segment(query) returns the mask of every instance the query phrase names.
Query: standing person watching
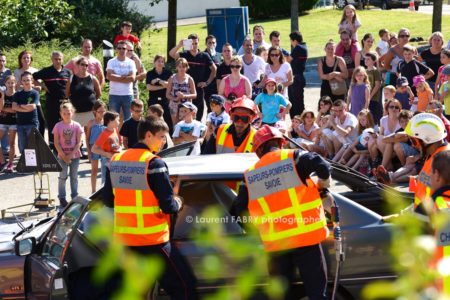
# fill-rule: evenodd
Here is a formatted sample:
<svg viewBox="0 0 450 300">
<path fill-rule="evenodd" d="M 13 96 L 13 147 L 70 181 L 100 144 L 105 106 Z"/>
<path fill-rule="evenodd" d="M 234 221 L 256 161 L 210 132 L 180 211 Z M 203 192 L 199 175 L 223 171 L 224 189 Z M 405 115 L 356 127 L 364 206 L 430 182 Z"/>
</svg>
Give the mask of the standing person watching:
<svg viewBox="0 0 450 300">
<path fill-rule="evenodd" d="M 66 87 L 69 81 L 71 74 L 71 72 L 63 66 L 63 54 L 59 51 L 53 51 L 51 57 L 52 65 L 34 73 L 33 76 L 36 85 L 39 85 L 39 81 L 42 81 L 44 85 L 43 88 L 46 92 L 45 96 L 46 100 L 45 111 L 45 118 L 47 123 L 49 142 L 50 148 L 54 150 L 53 133 L 52 135 L 53 129 L 60 117 L 59 112 L 59 107 L 65 97 Z"/>
<path fill-rule="evenodd" d="M 188 39 L 192 40 L 192 44 L 191 49 L 185 49 L 185 51 L 178 53 L 178 51 L 183 45 L 184 40 L 180 40 L 179 44 L 170 50 L 169 54 L 173 59 L 184 58 L 189 62 L 189 69 L 188 74 L 194 79 L 197 97 L 192 101 L 198 109 L 196 120 L 202 120 L 204 109 L 204 88 L 213 83 L 216 76 L 216 66 L 208 54 L 199 50 L 198 47 L 199 39 L 197 34 L 189 34 Z M 208 68 L 210 72 L 208 76 Z"/>
<path fill-rule="evenodd" d="M 432 77 L 427 80 L 432 90 L 434 90 L 435 85 L 439 69 L 442 64 L 441 61 L 441 52 L 444 47 L 444 37 L 441 32 L 437 31 L 438 32 L 433 32 L 429 39 L 430 48 L 423 51 L 419 54 L 418 60 L 426 64 L 434 73 Z"/>
<path fill-rule="evenodd" d="M 117 35 L 116 36 L 113 43 L 117 46 L 118 45 L 120 41 L 129 41 L 133 43 L 138 49 L 141 49 L 141 44 L 139 38 L 132 34 L 131 35 L 132 29 L 132 23 L 128 21 L 123 21 L 121 25 L 121 34 Z"/>
<path fill-rule="evenodd" d="M 252 30 L 253 34 L 252 47 L 252 53 L 256 55 L 256 49 L 261 46 L 262 46 L 267 49 L 268 49 L 272 46 L 270 44 L 264 41 L 264 36 L 265 34 L 264 29 L 262 25 L 255 25 Z M 245 45 L 243 44 L 239 49 L 237 53 L 239 55 L 243 55 L 245 52 Z"/>
<path fill-rule="evenodd" d="M 290 55 L 288 51 L 280 47 L 281 40 L 280 37 L 280 32 L 278 31 L 272 31 L 269 36 L 271 47 L 276 47 L 280 48 L 281 52 L 288 62 L 290 62 L 290 58 L 289 57 Z"/>
<path fill-rule="evenodd" d="M 165 68 L 166 58 L 162 55 L 157 54 L 154 58 L 154 68 L 147 73 L 146 78 L 146 85 L 149 92 L 149 96 L 148 105 L 149 107 L 153 105 L 157 104 L 161 105 L 164 111 L 163 117 L 166 123 L 168 124 L 170 133 L 173 132 L 173 126 L 172 119 L 170 114 L 169 101 L 166 96 L 166 92 L 168 85 L 168 81 L 172 74 L 170 70 Z"/>
<path fill-rule="evenodd" d="M 243 40 L 244 55 L 242 55 L 242 59 L 244 68 L 244 74 L 250 81 L 250 82 L 254 88 L 261 79 L 261 76 L 264 75 L 266 63 L 262 58 L 258 56 L 253 53 L 253 40 L 248 36 Z"/>
<path fill-rule="evenodd" d="M 282 149 L 284 138 L 280 131 L 272 127 L 265 125 L 256 132 L 254 139 L 253 150 L 259 158 L 258 162 L 244 173 L 245 184 L 240 185 L 239 193 L 232 206 L 231 215 L 238 216 L 248 210 L 252 220 L 264 220 L 256 225 L 265 249 L 269 256 L 270 276 L 281 278 L 286 289 L 285 299 L 295 299 L 294 290 L 292 284 L 297 270 L 299 271 L 304 284 L 307 296 L 311 299 L 327 299 L 327 281 L 326 264 L 321 243 L 328 235 L 328 230 L 321 198 L 320 191 L 330 186 L 330 165 L 317 153 L 294 150 Z M 275 189 L 269 189 L 265 184 L 273 181 L 281 182 Z M 316 184 L 309 176 L 315 172 L 319 179 Z M 304 216 L 300 221 L 297 216 Z"/>
<path fill-rule="evenodd" d="M 305 108 L 304 101 L 304 88 L 306 84 L 304 75 L 305 67 L 308 56 L 308 50 L 306 44 L 303 40 L 302 34 L 298 31 L 294 31 L 289 35 L 290 39 L 291 45 L 293 49 L 288 59 L 291 65 L 293 77 L 293 84 L 288 87 L 288 97 L 292 105 L 290 112 L 291 119 L 296 115 L 301 115 Z"/>
<path fill-rule="evenodd" d="M 92 42 L 89 38 L 82 41 L 81 50 L 81 56 L 82 56 L 88 59 L 88 63 L 87 72 L 95 76 L 99 82 L 101 87 L 103 87 L 105 83 L 105 77 L 103 72 L 103 68 L 101 63 L 98 59 L 91 55 L 93 48 Z M 78 67 L 76 63 L 79 60 L 80 56 L 77 56 L 69 61 L 65 66 L 65 68 L 70 70 L 74 74 L 78 74 Z"/>
<path fill-rule="evenodd" d="M 106 206 L 114 208 L 114 239 L 124 245 L 137 254 L 144 256 L 154 255 L 161 259 L 165 268 L 158 280 L 164 290 L 170 295 L 171 299 L 197 299 L 196 284 L 196 279 L 190 267 L 178 250 L 170 241 L 170 215 L 178 212 L 182 206 L 181 199 L 175 196 L 170 181 L 168 168 L 164 161 L 153 153 L 161 150 L 164 144 L 168 128 L 163 120 L 150 117 L 140 121 L 138 128 L 138 134 L 139 142 L 131 148 L 112 157 L 110 167 L 107 171 L 107 177 L 104 188 L 103 198 Z M 134 185 L 120 180 L 123 176 L 130 177 Z M 140 217 L 144 218 L 147 222 L 133 222 Z M 136 168 L 143 172 L 135 172 Z M 131 164 L 134 168 L 128 168 Z"/>
<path fill-rule="evenodd" d="M 208 35 L 205 40 L 206 46 L 206 48 L 204 52 L 208 54 L 215 65 L 216 67 L 216 75 L 215 75 L 217 78 L 217 70 L 222 60 L 221 53 L 216 51 L 216 43 L 217 45 L 216 37 L 213 35 Z M 217 94 L 218 87 L 217 86 L 214 81 L 205 88 L 205 93 L 204 97 L 207 107 L 207 112 L 211 112 L 210 106 L 210 102 L 209 101 L 212 94 Z M 209 77 L 210 74 L 206 75 Z"/>
<path fill-rule="evenodd" d="M 342 100 L 345 99 L 346 92 L 340 95 L 334 95 L 331 89 L 330 81 L 335 80 L 340 82 L 344 82 L 348 75 L 346 64 L 342 57 L 340 57 L 334 54 L 336 46 L 334 40 L 329 40 L 325 45 L 324 52 L 325 50 L 325 56 L 318 60 L 317 65 L 317 69 L 320 79 L 322 80 L 320 93 L 320 97 L 329 96 L 333 102 L 340 99 Z"/>
<path fill-rule="evenodd" d="M 386 82 L 386 85 L 394 85 L 397 80 L 398 66 L 400 62 L 404 59 L 403 52 L 403 47 L 408 44 L 410 36 L 410 31 L 406 28 L 401 28 L 398 33 L 398 43 L 391 47 L 389 50 L 380 60 L 384 67 L 389 72 L 389 82 Z"/>
<path fill-rule="evenodd" d="M 289 63 L 285 62 L 285 58 L 282 54 L 280 48 L 275 48 L 271 47 L 268 52 L 268 62 L 265 68 L 265 76 L 263 81 L 259 84 L 259 88 L 264 86 L 264 81 L 268 78 L 275 79 L 278 85 L 281 85 L 281 90 L 280 92 L 287 100 L 288 96 L 288 88 L 293 82 L 292 70 Z"/>
<path fill-rule="evenodd" d="M 217 90 L 219 89 L 220 83 L 224 77 L 230 74 L 231 74 L 231 67 L 230 69 L 231 60 L 233 52 L 233 48 L 230 43 L 225 43 L 222 48 L 222 54 L 223 62 L 218 66 L 216 74 L 216 80 Z M 241 74 L 243 74 L 243 70 L 241 67 Z"/>
<path fill-rule="evenodd" d="M 6 84 L 5 86 L 6 78 L 11 75 L 12 75 L 12 73 L 10 69 L 6 67 L 7 59 L 5 54 L 1 52 L 0 53 L 0 93 L 5 91 L 6 89 Z M 6 154 L 10 149 L 8 141 L 9 141 L 9 134 L 7 130 L 6 132 L 1 139 L 0 137 L 2 151 Z"/>
<path fill-rule="evenodd" d="M 119 113 L 122 108 L 123 112 L 124 120 L 130 119 L 131 114 L 131 103 L 133 99 L 133 83 L 136 78 L 136 67 L 135 62 L 127 57 L 127 47 L 125 41 L 119 41 L 116 47 L 117 53 L 116 57 L 108 61 L 107 68 L 107 78 L 110 82 L 109 99 L 109 105 L 112 111 Z"/>
</svg>

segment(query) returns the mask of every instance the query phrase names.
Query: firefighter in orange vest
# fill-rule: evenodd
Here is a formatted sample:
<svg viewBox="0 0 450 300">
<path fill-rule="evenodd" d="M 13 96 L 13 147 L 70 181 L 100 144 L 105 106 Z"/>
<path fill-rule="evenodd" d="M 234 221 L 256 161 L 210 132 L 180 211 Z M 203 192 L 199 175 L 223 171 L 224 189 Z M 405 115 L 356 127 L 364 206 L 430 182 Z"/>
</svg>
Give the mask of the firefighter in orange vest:
<svg viewBox="0 0 450 300">
<path fill-rule="evenodd" d="M 431 166 L 434 156 L 440 152 L 446 150 L 450 150 L 450 148 L 445 139 L 447 135 L 444 124 L 440 118 L 433 114 L 429 113 L 421 113 L 412 117 L 404 131 L 409 137 L 414 147 L 420 151 L 425 161 L 422 169 L 419 173 L 416 179 L 416 187 L 414 201 L 414 209 L 416 212 L 429 214 L 432 210 L 432 205 L 431 196 L 434 191 L 431 187 L 430 179 L 431 177 Z"/>
<path fill-rule="evenodd" d="M 176 247 L 170 243 L 170 215 L 178 212 L 182 205 L 180 199 L 174 195 L 169 178 L 168 168 L 164 161 L 153 154 L 161 149 L 166 140 L 166 135 L 169 130 L 167 124 L 162 120 L 155 118 L 148 118 L 140 121 L 137 130 L 139 142 L 129 149 L 113 156 L 107 174 L 104 189 L 104 201 L 106 206 L 114 208 L 114 239 L 123 244 L 133 251 L 140 255 L 154 255 L 160 257 L 165 264 L 165 268 L 159 280 L 162 288 L 174 299 L 196 299 L 196 279 L 191 269 Z"/>
<path fill-rule="evenodd" d="M 230 110 L 230 113 L 232 124 L 222 124 L 217 130 L 216 134 L 211 136 L 205 144 L 201 154 L 237 153 L 252 152 L 252 142 L 255 130 L 251 125 L 251 123 L 257 114 L 258 109 L 253 100 L 252 100 L 244 96 L 235 100 L 234 101 Z"/>
<path fill-rule="evenodd" d="M 269 269 L 271 276 L 279 276 L 287 286 L 286 299 L 291 299 L 295 297 L 290 283 L 294 282 L 295 270 L 299 269 L 309 299 L 327 299 L 327 269 L 321 243 L 328 236 L 328 232 L 320 191 L 330 186 L 330 166 L 319 154 L 298 150 L 281 149 L 285 139 L 278 129 L 265 125 L 256 132 L 253 142 L 253 149 L 260 159 L 256 164 L 244 173 L 245 184 L 241 185 L 238 195 L 230 211 L 233 216 L 240 216 L 242 212 L 248 210 L 251 222 L 256 225 L 265 249 L 269 253 L 270 262 Z M 313 182 L 309 176 L 315 171 L 319 179 L 317 183 Z"/>
<path fill-rule="evenodd" d="M 448 273 L 448 268 L 444 268 L 442 263 L 443 259 L 450 259 L 450 167 L 450 150 L 444 150 L 435 155 L 432 163 L 431 180 L 431 187 L 434 192 L 431 196 L 434 204 L 434 211 L 432 215 L 442 214 L 446 221 L 438 223 L 439 227 L 435 229 L 436 244 L 437 244 L 435 255 L 432 263 L 432 267 L 441 272 L 444 270 L 445 274 L 441 274 L 436 283 L 438 289 L 442 296 L 450 297 L 450 276 Z"/>
</svg>

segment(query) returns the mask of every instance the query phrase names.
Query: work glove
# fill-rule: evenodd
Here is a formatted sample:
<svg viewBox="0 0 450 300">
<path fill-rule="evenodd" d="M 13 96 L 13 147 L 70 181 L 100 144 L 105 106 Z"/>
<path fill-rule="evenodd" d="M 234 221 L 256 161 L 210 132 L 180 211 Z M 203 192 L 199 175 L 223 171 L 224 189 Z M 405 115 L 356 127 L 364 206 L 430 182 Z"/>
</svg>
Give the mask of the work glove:
<svg viewBox="0 0 450 300">
<path fill-rule="evenodd" d="M 320 179 L 319 177 L 318 181 L 317 186 L 319 190 L 324 190 L 329 188 L 331 183 L 331 181 L 330 177 L 328 178 L 324 180 L 325 179 Z"/>
<path fill-rule="evenodd" d="M 179 208 L 178 212 L 179 210 L 180 212 L 183 208 L 183 204 L 184 200 L 183 197 L 182 197 L 178 195 L 174 195 L 173 198 L 177 203 Z"/>
</svg>

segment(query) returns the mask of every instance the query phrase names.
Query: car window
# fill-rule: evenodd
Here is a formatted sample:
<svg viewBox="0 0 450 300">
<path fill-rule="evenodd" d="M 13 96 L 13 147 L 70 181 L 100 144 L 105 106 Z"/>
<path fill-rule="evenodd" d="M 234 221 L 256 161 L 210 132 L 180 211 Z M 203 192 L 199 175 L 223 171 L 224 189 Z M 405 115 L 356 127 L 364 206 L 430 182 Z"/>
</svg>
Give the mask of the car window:
<svg viewBox="0 0 450 300">
<path fill-rule="evenodd" d="M 156 154 L 160 157 L 175 157 L 186 156 L 190 155 L 193 150 L 196 143 L 196 141 L 191 141 L 193 142 L 189 142 L 177 145 L 173 147 L 166 149 L 163 150 Z"/>
<path fill-rule="evenodd" d="M 55 264 L 59 266 L 62 260 L 62 256 L 65 248 L 70 238 L 71 234 L 74 229 L 83 209 L 83 205 L 79 203 L 72 203 L 68 209 L 67 208 L 58 220 L 57 218 L 55 225 L 49 234 L 47 235 L 46 240 L 43 246 L 42 256 L 48 259 Z"/>
<path fill-rule="evenodd" d="M 181 187 L 179 195 L 183 197 L 183 208 L 178 214 L 174 232 L 174 239 L 187 239 L 192 237 L 197 232 L 201 230 L 210 223 L 219 223 L 222 227 L 222 232 L 228 235 L 242 234 L 243 230 L 237 223 L 232 221 L 232 218 L 229 212 L 232 203 L 236 195 L 235 191 L 229 187 L 236 184 L 236 182 L 212 181 L 203 182 L 184 182 Z M 206 210 L 213 207 L 216 207 L 216 215 L 205 218 L 204 214 Z"/>
</svg>

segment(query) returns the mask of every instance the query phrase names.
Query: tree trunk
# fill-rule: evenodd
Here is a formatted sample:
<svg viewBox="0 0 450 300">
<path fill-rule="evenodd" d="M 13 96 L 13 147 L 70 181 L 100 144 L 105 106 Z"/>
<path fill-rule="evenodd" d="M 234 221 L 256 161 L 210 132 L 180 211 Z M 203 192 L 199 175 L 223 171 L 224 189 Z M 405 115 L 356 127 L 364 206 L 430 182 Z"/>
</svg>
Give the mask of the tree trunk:
<svg viewBox="0 0 450 300">
<path fill-rule="evenodd" d="M 298 20 L 299 12 L 298 14 L 299 9 L 298 2 L 300 0 L 291 0 L 291 32 L 298 31 L 299 29 Z"/>
<path fill-rule="evenodd" d="M 172 48 L 176 46 L 177 42 L 176 40 L 177 32 L 177 0 L 168 0 L 168 29 L 167 50 L 167 58 L 168 62 L 172 62 L 174 60 L 170 57 L 169 52 Z"/>
<path fill-rule="evenodd" d="M 441 31 L 442 23 L 442 16 L 443 0 L 434 0 L 433 3 L 433 7 L 432 26 L 432 32 Z"/>
</svg>

